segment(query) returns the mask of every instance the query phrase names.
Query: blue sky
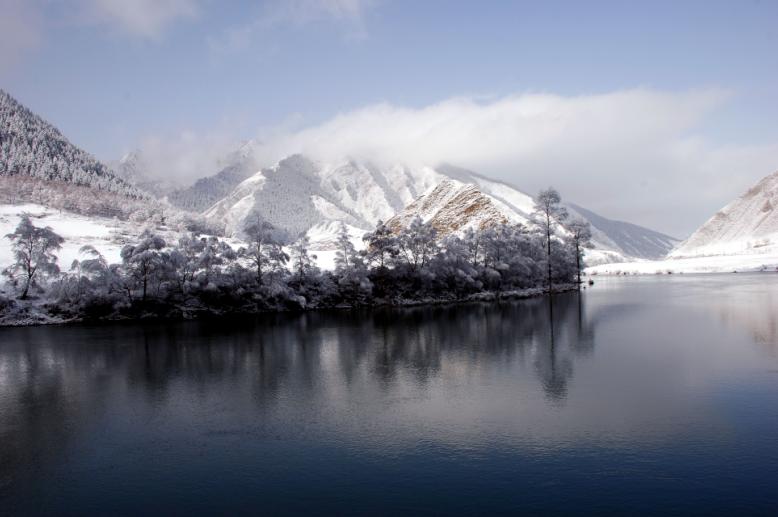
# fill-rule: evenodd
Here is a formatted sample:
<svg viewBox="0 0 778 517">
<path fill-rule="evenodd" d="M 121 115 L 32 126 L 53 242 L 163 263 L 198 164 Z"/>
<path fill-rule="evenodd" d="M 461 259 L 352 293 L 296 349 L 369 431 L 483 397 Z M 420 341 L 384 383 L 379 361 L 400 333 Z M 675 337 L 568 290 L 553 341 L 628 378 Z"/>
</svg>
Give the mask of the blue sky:
<svg viewBox="0 0 778 517">
<path fill-rule="evenodd" d="M 607 215 L 652 225 L 682 235 L 756 180 L 778 168 L 778 2 L 501 2 L 313 0 L 250 2 L 203 0 L 0 0 L 0 86 L 59 127 L 71 140 L 106 161 L 136 147 L 170 148 L 173 153 L 195 153 L 205 172 L 212 157 L 201 148 L 212 147 L 214 156 L 237 140 L 259 136 L 271 146 L 283 140 L 267 158 L 308 143 L 299 134 L 315 134 L 318 143 L 334 116 L 344 117 L 352 132 L 371 132 L 360 125 L 367 118 L 375 124 L 424 125 L 431 107 L 461 99 L 493 109 L 508 98 L 544 107 L 533 95 L 552 95 L 557 107 L 545 112 L 550 123 L 562 117 L 567 121 L 545 145 L 542 141 L 525 154 L 511 154 L 510 149 L 496 148 L 490 159 L 446 149 L 447 133 L 433 133 L 437 152 L 418 158 L 446 160 L 449 153 L 468 166 L 513 182 L 531 192 L 548 179 L 575 200 Z M 613 162 L 576 151 L 575 132 L 563 135 L 567 127 L 590 124 L 593 133 L 612 140 L 606 120 L 616 129 L 661 148 L 653 170 L 624 164 L 647 161 L 644 150 L 629 154 L 630 145 L 619 146 L 625 156 Z M 682 221 L 659 214 L 647 203 L 615 202 L 614 183 L 647 183 L 631 196 L 657 198 L 683 213 Z M 570 156 L 599 166 L 586 174 L 561 171 L 572 166 L 542 152 L 561 153 L 570 147 Z M 470 127 L 481 112 L 457 105 L 445 116 L 446 124 Z M 675 186 L 679 195 L 662 197 L 662 185 L 684 171 L 690 162 L 708 163 L 689 173 L 689 181 Z M 656 126 L 647 137 L 643 121 L 656 114 L 655 97 L 665 99 Z M 363 116 L 376 106 L 385 106 L 391 114 L 377 120 Z M 407 142 L 383 150 L 405 160 Z M 588 146 L 607 151 L 604 139 Z M 510 120 L 500 120 L 495 126 L 512 128 Z M 486 132 L 486 139 L 511 141 Z M 170 162 L 172 157 L 160 155 L 158 162 Z M 635 94 L 623 102 L 624 92 Z"/>
</svg>

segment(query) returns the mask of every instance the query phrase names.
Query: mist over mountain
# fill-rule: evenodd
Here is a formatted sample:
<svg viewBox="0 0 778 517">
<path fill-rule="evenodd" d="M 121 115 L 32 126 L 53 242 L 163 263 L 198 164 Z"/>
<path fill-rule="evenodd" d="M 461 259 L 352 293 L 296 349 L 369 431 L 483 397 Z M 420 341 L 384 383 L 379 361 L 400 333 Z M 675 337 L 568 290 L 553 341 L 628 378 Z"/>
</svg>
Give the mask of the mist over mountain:
<svg viewBox="0 0 778 517">
<path fill-rule="evenodd" d="M 257 172 L 258 167 L 253 153 L 254 147 L 254 142 L 248 142 L 243 144 L 235 151 L 222 160 L 223 168 L 213 175 L 198 179 L 192 184 L 186 187 L 176 189 L 166 194 L 168 201 L 173 205 L 181 209 L 196 212 L 202 212 L 231 193 L 234 188 L 244 180 Z"/>
<path fill-rule="evenodd" d="M 372 229 L 379 220 L 399 225 L 418 215 L 440 227 L 458 231 L 467 227 L 480 227 L 501 222 L 521 223 L 532 227 L 531 215 L 535 208 L 533 197 L 506 183 L 448 164 L 436 166 L 413 166 L 397 163 L 389 166 L 353 159 L 332 163 L 321 162 L 299 154 L 282 160 L 275 166 L 263 169 L 241 183 L 228 195 L 203 213 L 210 222 L 224 224 L 228 234 L 239 235 L 245 221 L 256 212 L 275 226 L 295 235 L 307 232 L 315 240 L 331 242 L 338 226 L 331 223 L 344 223 L 353 228 L 355 233 Z M 595 249 L 588 253 L 592 262 L 608 262 L 630 258 L 648 258 L 664 255 L 674 242 L 672 238 L 637 226 L 609 220 L 587 211 L 598 223 L 593 225 Z"/>
</svg>

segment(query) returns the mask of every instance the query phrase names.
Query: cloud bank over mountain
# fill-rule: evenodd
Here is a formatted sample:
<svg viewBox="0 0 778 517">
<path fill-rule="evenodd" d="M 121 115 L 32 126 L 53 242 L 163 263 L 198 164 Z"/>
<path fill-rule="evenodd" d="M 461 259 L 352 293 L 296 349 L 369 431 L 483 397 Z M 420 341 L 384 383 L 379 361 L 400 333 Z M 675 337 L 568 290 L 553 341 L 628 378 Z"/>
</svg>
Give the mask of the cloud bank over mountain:
<svg viewBox="0 0 778 517">
<path fill-rule="evenodd" d="M 419 108 L 380 103 L 345 112 L 318 124 L 306 124 L 303 120 L 257 131 L 255 150 L 259 166 L 269 166 L 292 154 L 301 153 L 320 161 L 335 162 L 350 158 L 373 160 L 382 164 L 435 165 L 448 162 L 513 184 L 530 193 L 553 184 L 566 198 L 612 218 L 634 222 L 683 238 L 732 197 L 778 167 L 778 143 L 747 145 L 723 145 L 704 135 L 706 118 L 725 106 L 732 93 L 717 88 L 684 92 L 666 92 L 647 89 L 633 89 L 602 94 L 571 96 L 527 93 L 498 98 L 457 97 Z M 220 158 L 241 139 L 222 126 L 208 135 L 189 131 L 171 137 L 149 137 L 140 144 L 154 169 L 167 176 L 196 178 L 217 171 Z"/>
<path fill-rule="evenodd" d="M 549 94 L 519 94 L 497 99 L 453 98 L 429 106 L 411 108 L 382 103 L 347 112 L 319 124 L 293 129 L 265 131 L 259 137 L 263 145 L 257 146 L 258 161 L 266 166 L 292 153 L 302 153 L 328 162 L 350 156 L 390 163 L 433 164 L 448 162 L 511 182 L 531 193 L 552 183 L 567 197 L 609 216 L 636 222 L 683 237 L 737 192 L 778 167 L 778 145 L 721 145 L 701 135 L 704 118 L 723 106 L 731 93 L 717 89 L 672 93 L 640 88 L 603 94 L 566 97 Z"/>
</svg>

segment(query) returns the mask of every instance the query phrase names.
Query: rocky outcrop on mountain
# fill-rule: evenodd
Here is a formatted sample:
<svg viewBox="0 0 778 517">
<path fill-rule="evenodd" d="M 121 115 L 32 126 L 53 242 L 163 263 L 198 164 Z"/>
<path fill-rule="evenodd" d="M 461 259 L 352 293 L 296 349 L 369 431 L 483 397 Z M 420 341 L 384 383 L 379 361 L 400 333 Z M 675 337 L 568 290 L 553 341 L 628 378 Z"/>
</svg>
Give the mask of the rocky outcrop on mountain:
<svg viewBox="0 0 778 517">
<path fill-rule="evenodd" d="M 494 225 L 512 222 L 518 222 L 522 219 L 498 201 L 482 193 L 476 185 L 463 183 L 455 180 L 446 179 L 428 193 L 418 198 L 399 213 L 386 222 L 387 226 L 395 231 L 409 226 L 413 219 L 417 217 L 432 225 L 441 236 L 460 232 L 468 228 L 483 229 Z"/>
</svg>

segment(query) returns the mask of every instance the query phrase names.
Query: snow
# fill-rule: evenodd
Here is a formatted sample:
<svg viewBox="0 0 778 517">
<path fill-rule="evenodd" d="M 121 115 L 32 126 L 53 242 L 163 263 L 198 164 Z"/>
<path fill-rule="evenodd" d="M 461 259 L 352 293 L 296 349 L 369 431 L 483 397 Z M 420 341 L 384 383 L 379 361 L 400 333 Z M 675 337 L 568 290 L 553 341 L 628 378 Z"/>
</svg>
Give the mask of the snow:
<svg viewBox="0 0 778 517">
<path fill-rule="evenodd" d="M 135 223 L 107 218 L 89 217 L 53 209 L 37 204 L 21 204 L 17 205 L 0 205 L 0 270 L 10 265 L 14 261 L 10 241 L 4 236 L 14 231 L 24 213 L 30 214 L 36 226 L 49 226 L 66 240 L 57 254 L 59 267 L 63 270 L 68 270 L 74 260 L 85 258 L 78 253 L 81 247 L 87 245 L 93 246 L 111 263 L 121 262 L 120 252 L 124 245 L 133 243 L 144 230 L 145 226 Z M 330 221 L 313 227 L 306 233 L 311 240 L 310 253 L 317 255 L 316 263 L 321 269 L 334 270 L 335 240 L 340 228 L 340 223 Z M 365 231 L 357 227 L 346 225 L 350 239 L 358 250 L 364 247 L 362 239 Z M 154 231 L 163 236 L 170 246 L 183 234 L 165 227 L 155 227 Z M 235 249 L 245 245 L 239 238 L 225 238 L 226 242 Z"/>
<path fill-rule="evenodd" d="M 715 255 L 748 254 L 773 247 L 778 243 L 778 212 L 775 208 L 778 204 L 778 171 L 764 178 L 753 187 L 723 208 L 706 222 L 675 250 L 669 255 L 673 258 Z"/>
<path fill-rule="evenodd" d="M 644 274 L 689 273 L 723 273 L 757 271 L 778 271 L 778 246 L 763 253 L 736 254 L 726 255 L 703 256 L 683 258 L 670 258 L 658 261 L 641 261 L 604 264 L 586 268 L 585 273 L 592 275 Z"/>
<path fill-rule="evenodd" d="M 20 205 L 0 205 L 0 261 L 0 268 L 8 267 L 13 261 L 11 242 L 4 236 L 13 232 L 20 220 L 23 213 L 29 213 L 35 226 L 49 226 L 66 240 L 58 254 L 60 268 L 68 269 L 73 260 L 79 258 L 79 249 L 85 245 L 92 245 L 110 261 L 116 262 L 120 261 L 120 251 L 129 233 L 133 233 L 131 223 L 106 218 L 88 217 L 52 209 L 36 204 L 24 204 Z"/>
<path fill-rule="evenodd" d="M 315 226 L 330 222 L 345 223 L 364 232 L 372 230 L 379 220 L 386 221 L 404 212 L 408 214 L 409 205 L 419 205 L 421 197 L 437 190 L 438 199 L 434 203 L 427 199 L 428 213 L 420 214 L 424 220 L 443 215 L 467 226 L 482 226 L 486 219 L 503 217 L 507 222 L 528 224 L 535 205 L 532 197 L 509 184 L 489 179 L 473 172 L 447 165 L 432 167 L 424 165 L 412 166 L 404 164 L 382 165 L 350 159 L 334 163 L 319 162 L 300 155 L 293 155 L 243 181 L 234 191 L 205 212 L 204 216 L 215 223 L 224 224 L 229 235 L 237 235 L 244 219 L 253 211 L 257 211 L 273 225 L 294 235 L 309 231 Z M 602 231 L 593 228 L 596 253 L 590 253 L 590 263 L 609 261 L 623 261 L 631 256 Z M 478 196 L 485 200 L 475 214 L 456 214 L 456 206 L 450 203 L 458 195 L 460 200 L 471 202 Z M 339 225 L 319 226 L 314 232 L 317 242 L 334 242 Z M 477 191 L 468 196 L 462 192 L 465 184 Z M 620 223 L 602 218 L 623 233 Z M 445 193 L 437 189 L 444 182 L 450 186 Z M 322 235 L 323 227 L 336 231 L 328 236 Z M 633 233 L 639 238 L 639 227 L 631 225 Z"/>
<path fill-rule="evenodd" d="M 606 264 L 590 267 L 586 271 L 591 274 L 619 274 L 692 273 L 709 273 L 757 271 L 776 271 L 778 267 L 778 213 L 775 209 L 778 204 L 778 172 L 766 177 L 742 195 L 720 210 L 663 260 Z"/>
</svg>

